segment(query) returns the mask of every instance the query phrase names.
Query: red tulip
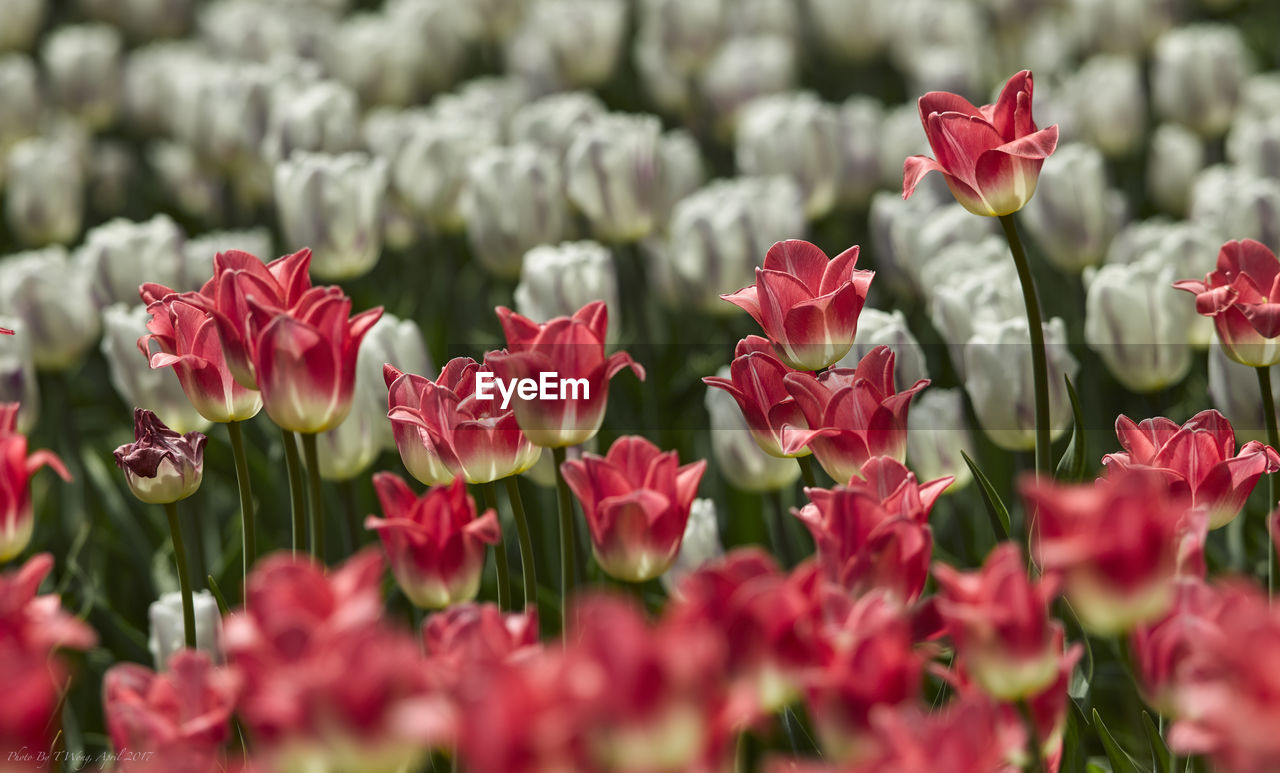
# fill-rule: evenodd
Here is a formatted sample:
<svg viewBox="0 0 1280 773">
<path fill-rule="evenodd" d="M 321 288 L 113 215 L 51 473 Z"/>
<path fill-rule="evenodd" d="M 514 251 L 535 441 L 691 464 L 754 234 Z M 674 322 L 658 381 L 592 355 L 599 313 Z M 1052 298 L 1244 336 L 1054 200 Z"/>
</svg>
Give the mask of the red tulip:
<svg viewBox="0 0 1280 773">
<path fill-rule="evenodd" d="M 730 369 L 730 378 L 704 377 L 703 383 L 727 391 L 738 404 L 755 441 L 762 450 L 775 457 L 804 456 L 812 452 L 804 446 L 792 455 L 783 450 L 784 431 L 788 428 L 806 428 L 805 418 L 796 401 L 787 391 L 784 385 L 784 376 L 795 371 L 775 357 L 773 348 L 766 339 L 758 336 L 748 336 L 738 342 Z"/>
<path fill-rule="evenodd" d="M 1280 453 L 1257 441 L 1249 441 L 1237 453 L 1234 431 L 1229 421 L 1217 410 L 1206 410 L 1197 414 L 1182 426 L 1164 418 L 1153 418 L 1136 423 L 1122 414 L 1116 421 L 1117 437 L 1127 453 L 1108 454 L 1102 459 L 1109 469 L 1140 467 L 1158 469 L 1169 477 L 1171 484 L 1186 486 L 1194 506 L 1207 508 L 1210 529 L 1224 526 L 1237 516 L 1261 475 L 1280 471 Z"/>
<path fill-rule="evenodd" d="M 554 379 L 555 398 L 525 397 L 517 392 L 512 400 L 517 420 L 526 437 L 535 445 L 554 448 L 580 444 L 594 436 L 603 422 L 610 380 L 625 368 L 631 368 L 638 378 L 644 380 L 644 369 L 623 351 L 606 357 L 607 308 L 603 301 L 593 301 L 570 317 L 561 317 L 539 324 L 504 307 L 496 309 L 508 343 L 506 350 L 490 354 L 485 360 L 496 376 L 514 386 L 521 379 L 541 384 L 543 379 Z"/>
<path fill-rule="evenodd" d="M 138 338 L 138 347 L 148 357 L 152 368 L 173 367 L 185 394 L 200 415 L 211 421 L 223 423 L 250 419 L 262 408 L 261 396 L 256 390 L 244 388 L 232 375 L 226 356 L 224 345 L 213 317 L 180 295 L 171 292 L 157 299 L 147 290 L 162 290 L 157 286 L 144 286 L 144 298 L 150 298 L 147 308 L 152 317 L 147 324 L 148 334 Z M 152 353 L 149 348 L 154 341 L 160 350 Z"/>
<path fill-rule="evenodd" d="M 1214 620 L 1221 602 L 1220 594 L 1197 578 L 1181 578 L 1177 585 L 1174 604 L 1165 617 L 1153 623 L 1139 626 L 1133 631 L 1130 642 L 1134 668 L 1145 701 L 1164 716 L 1174 716 L 1180 703 L 1180 688 L 1186 677 L 1185 669 L 1189 655 L 1199 642 L 1218 634 Z"/>
<path fill-rule="evenodd" d="M 896 355 L 886 346 L 878 346 L 863 357 L 856 369 L 832 368 L 815 378 L 806 373 L 795 372 L 785 375 L 784 386 L 795 399 L 807 422 L 808 429 L 797 427 L 784 432 L 783 451 L 792 455 L 809 446 L 825 471 L 838 482 L 860 477 L 860 468 L 869 459 L 876 456 L 886 456 L 902 461 L 905 456 L 907 417 L 911 398 L 930 382 L 923 378 L 904 392 L 895 392 L 893 371 Z"/>
<path fill-rule="evenodd" d="M 604 458 L 587 452 L 580 460 L 565 461 L 561 471 L 567 483 L 581 503 L 592 541 L 595 555 L 602 569 L 612 576 L 629 582 L 643 582 L 658 576 L 668 569 L 678 555 L 693 500 L 706 465 L 705 459 L 680 467 L 676 451 L 664 452 L 643 437 L 627 436 L 615 441 Z"/>
<path fill-rule="evenodd" d="M 800 240 L 776 242 L 767 252 L 763 268 L 756 268 L 756 284 L 720 297 L 748 312 L 764 330 L 782 361 L 799 370 L 816 371 L 834 364 L 848 352 L 854 341 L 858 316 L 863 306 L 874 272 L 854 269 L 860 251 L 856 245 L 830 260 L 816 245 Z"/>
<path fill-rule="evenodd" d="M 434 382 L 421 376 L 402 373 L 389 364 L 383 367 L 388 389 L 388 412 L 402 460 L 411 474 L 424 485 L 436 485 L 450 482 L 460 474 L 469 483 L 486 483 L 520 473 L 532 467 L 541 454 L 541 448 L 533 445 L 520 429 L 513 409 L 500 409 L 500 400 L 476 398 L 477 373 L 492 373 L 492 369 L 469 358 L 455 358 L 447 363 Z"/>
<path fill-rule="evenodd" d="M 539 646 L 537 612 L 517 613 L 503 613 L 496 604 L 461 603 L 430 615 L 423 624 L 422 633 L 426 655 L 440 670 L 450 672 L 462 679 L 467 668 L 486 668 L 533 652 Z"/>
<path fill-rule="evenodd" d="M 1192 510 L 1188 494 L 1171 489 L 1161 473 L 1134 467 L 1089 484 L 1064 485 L 1042 480 L 1026 480 L 1021 489 L 1033 521 L 1033 543 L 1036 558 L 1046 573 L 1061 576 L 1066 593 L 1084 626 L 1101 635 L 1113 635 L 1162 617 L 1173 603 L 1183 539 L 1208 525 L 1202 510 Z"/>
<path fill-rule="evenodd" d="M 885 589 L 898 603 L 909 604 L 919 597 L 927 578 L 932 549 L 932 533 L 927 522 L 928 513 L 936 499 L 951 482 L 950 477 L 920 485 L 913 474 L 898 461 L 885 457 L 875 457 L 865 463 L 860 470 L 862 479 L 855 479 L 847 486 L 836 486 L 832 489 L 805 488 L 811 503 L 796 511 L 796 515 L 809 529 L 814 538 L 820 562 L 828 578 L 858 596 L 873 588 Z"/>
<path fill-rule="evenodd" d="M 252 351 L 253 363 L 266 412 L 277 425 L 286 430 L 304 433 L 325 432 L 339 425 L 349 413 L 354 391 L 357 354 L 362 339 L 382 315 L 381 306 L 348 318 L 351 302 L 337 287 L 309 289 L 292 309 L 275 312 L 267 321 L 250 325 L 256 331 Z M 256 296 L 249 295 L 247 300 L 255 315 L 266 319 L 270 309 L 258 303 Z"/>
<path fill-rule="evenodd" d="M 47 465 L 66 481 L 70 481 L 71 477 L 59 457 L 51 451 L 39 450 L 29 455 L 27 438 L 16 431 L 19 403 L 0 403 L 0 563 L 11 560 L 25 550 L 32 536 L 34 523 L 29 481 L 30 475 L 40 468 Z"/>
<path fill-rule="evenodd" d="M 53 557 L 45 552 L 32 557 L 20 567 L 0 576 L 0 642 L 13 642 L 22 649 L 47 654 L 52 650 L 61 648 L 83 650 L 93 647 L 97 640 L 95 633 L 86 623 L 62 610 L 60 598 L 55 594 L 37 595 L 40 584 L 54 567 Z"/>
<path fill-rule="evenodd" d="M 903 199 L 910 197 L 922 178 L 931 171 L 940 171 L 958 202 L 975 215 L 1004 216 L 1021 209 L 1034 193 L 1044 159 L 1054 152 L 1058 138 L 1057 125 L 1039 131 L 1032 117 L 1033 78 L 1030 72 L 1023 70 L 1007 82 L 995 104 L 976 107 L 960 96 L 946 92 L 930 92 L 920 98 L 918 104 L 920 117 L 936 160 L 923 156 L 911 156 L 904 162 Z"/>
<path fill-rule="evenodd" d="M 501 537 L 496 513 L 490 509 L 479 515 L 461 477 L 446 486 L 435 487 L 416 497 L 401 477 L 383 471 L 374 475 L 373 480 L 385 518 L 367 517 L 365 527 L 378 531 L 399 586 L 415 605 L 426 608 L 440 608 L 473 599 L 478 591 L 486 554 L 486 545 L 496 543 Z"/>
<path fill-rule="evenodd" d="M 1032 583 L 1028 578 L 1020 547 L 1013 543 L 1002 543 L 989 554 L 980 572 L 964 573 L 944 564 L 935 564 L 933 572 L 939 583 L 938 607 L 967 674 L 988 694 L 1000 700 L 1013 700 L 1038 694 L 1055 680 L 1062 651 L 1060 635 L 1050 621 L 1048 606 L 1055 593 L 1056 584 L 1051 578 Z"/>
<path fill-rule="evenodd" d="M 120 761 L 116 769 L 122 771 L 188 771 L 198 773 L 218 771 L 226 765 L 220 748 L 230 737 L 230 719 L 238 692 L 238 680 L 230 670 L 214 668 L 207 654 L 190 650 L 177 653 L 169 660 L 167 672 L 159 674 L 143 666 L 131 663 L 120 663 L 107 670 L 103 683 L 104 715 L 114 750 Z"/>
<path fill-rule="evenodd" d="M 1247 239 L 1225 243 L 1218 254 L 1216 270 L 1206 276 L 1205 281 L 1187 280 L 1175 282 L 1173 287 L 1196 294 L 1196 309 L 1199 314 L 1212 318 L 1224 352 L 1234 360 L 1250 367 L 1272 366 L 1280 361 L 1280 263 L 1270 249 L 1258 241 Z"/>
</svg>

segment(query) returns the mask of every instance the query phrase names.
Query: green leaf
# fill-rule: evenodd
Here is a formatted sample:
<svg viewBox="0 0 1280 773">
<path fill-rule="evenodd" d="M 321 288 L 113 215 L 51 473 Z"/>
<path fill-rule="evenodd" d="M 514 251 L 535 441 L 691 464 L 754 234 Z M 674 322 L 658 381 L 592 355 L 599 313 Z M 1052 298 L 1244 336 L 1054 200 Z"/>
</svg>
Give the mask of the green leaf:
<svg viewBox="0 0 1280 773">
<path fill-rule="evenodd" d="M 1097 710 L 1092 711 L 1093 723 L 1112 767 L 1113 773 L 1143 773 L 1142 769 L 1137 763 L 1118 743 L 1104 724 Z"/>
<path fill-rule="evenodd" d="M 229 607 L 223 594 L 212 574 L 206 576 L 210 589 L 219 607 L 220 614 L 225 617 L 230 612 Z"/>
<path fill-rule="evenodd" d="M 1084 773 L 1087 761 L 1082 753 L 1081 732 L 1083 719 L 1078 710 L 1074 705 L 1074 700 L 1067 698 L 1073 705 L 1067 713 L 1067 720 L 1062 743 L 1062 754 L 1059 769 L 1061 773 Z"/>
<path fill-rule="evenodd" d="M 974 479 L 978 482 L 992 527 L 997 540 L 1009 539 L 1011 535 L 1010 517 L 1007 509 L 990 481 L 967 454 L 962 450 L 961 455 L 972 473 Z"/>
<path fill-rule="evenodd" d="M 1155 765 L 1154 769 L 1155 773 L 1172 773 L 1173 758 L 1171 753 L 1164 741 L 1157 726 L 1148 712 L 1143 711 L 1143 728 L 1151 745 Z"/>
<path fill-rule="evenodd" d="M 1069 444 L 1057 466 L 1055 476 L 1060 479 L 1076 481 L 1081 480 L 1084 476 L 1087 468 L 1085 426 L 1082 409 L 1075 389 L 1069 376 L 1064 375 L 1065 382 L 1073 413 L 1073 433 Z"/>
</svg>

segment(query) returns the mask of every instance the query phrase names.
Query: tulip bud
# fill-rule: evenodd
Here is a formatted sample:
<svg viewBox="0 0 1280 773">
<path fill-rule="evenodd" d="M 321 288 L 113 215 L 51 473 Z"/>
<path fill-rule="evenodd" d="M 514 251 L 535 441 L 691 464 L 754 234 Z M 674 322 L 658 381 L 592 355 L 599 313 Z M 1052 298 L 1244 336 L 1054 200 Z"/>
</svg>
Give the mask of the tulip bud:
<svg viewBox="0 0 1280 773">
<path fill-rule="evenodd" d="M 358 98 L 350 88 L 336 81 L 320 81 L 303 85 L 297 89 L 286 88 L 278 90 L 273 96 L 261 153 L 267 162 L 273 164 L 289 159 L 293 151 L 298 150 L 315 152 L 340 153 L 352 150 L 358 146 L 359 108 Z"/>
<path fill-rule="evenodd" d="M 972 479 L 972 473 L 961 455 L 962 451 L 972 458 L 975 454 L 973 439 L 966 418 L 964 392 L 960 389 L 940 389 L 935 387 L 925 390 L 913 399 L 910 422 L 907 433 L 907 464 L 921 479 L 928 480 L 950 477 L 954 480 L 944 493 L 957 491 L 968 485 Z"/>
<path fill-rule="evenodd" d="M 806 215 L 812 220 L 825 215 L 835 204 L 841 171 L 840 123 L 838 110 L 810 93 L 799 92 L 762 97 L 743 106 L 737 129 L 736 162 L 741 173 L 752 175 L 786 175 L 796 180 L 802 190 Z"/>
<path fill-rule="evenodd" d="M 992 442 L 1006 450 L 1025 451 L 1033 448 L 1035 439 L 1034 400 L 1028 327 L 1025 317 L 1015 317 L 1000 323 L 980 323 L 965 348 L 965 388 L 969 395 L 980 425 Z M 1048 382 L 1051 436 L 1057 438 L 1072 424 L 1072 413 L 1063 376 L 1075 378 L 1079 366 L 1067 347 L 1065 324 L 1061 318 L 1054 318 L 1045 325 L 1045 345 L 1048 362 Z"/>
<path fill-rule="evenodd" d="M 654 281 L 669 304 L 677 308 L 691 303 L 702 313 L 723 317 L 737 312 L 721 300 L 720 295 L 752 283 L 755 268 L 761 265 L 764 254 L 776 242 L 804 235 L 806 225 L 799 186 L 788 177 L 739 177 L 715 181 L 679 202 L 672 213 L 666 243 L 656 247 Z"/>
<path fill-rule="evenodd" d="M 1161 220 L 1150 220 L 1132 224 L 1121 231 L 1113 241 L 1107 255 L 1107 263 L 1134 263 L 1139 261 L 1153 265 L 1167 264 L 1173 266 L 1176 277 L 1191 277 L 1204 276 L 1214 269 L 1215 257 L 1223 241 L 1207 226 L 1187 221 L 1169 222 Z M 1194 348 L 1203 349 L 1215 340 L 1212 320 L 1196 315 L 1192 320 L 1188 329 L 1188 340 Z"/>
<path fill-rule="evenodd" d="M 553 151 L 558 159 L 562 161 L 574 139 L 583 128 L 608 113 L 607 108 L 592 92 L 576 91 L 551 94 L 529 102 L 519 107 L 512 116 L 510 124 L 510 138 L 513 143 L 532 143 Z"/>
<path fill-rule="evenodd" d="M 719 534 L 714 500 L 703 498 L 693 500 L 679 551 L 675 561 L 660 577 L 663 586 L 669 595 L 674 595 L 683 579 L 703 566 L 722 557 L 724 553 Z"/>
<path fill-rule="evenodd" d="M 168 286 L 175 284 L 182 266 L 184 233 L 168 215 L 159 214 L 144 222 L 138 223 L 123 219 L 116 219 L 90 229 L 86 234 L 85 243 L 76 253 L 75 260 L 91 279 L 94 300 L 100 308 L 113 304 L 133 304 L 138 300 L 138 287 L 148 281 Z"/>
<path fill-rule="evenodd" d="M 34 245 L 69 244 L 79 235 L 82 224 L 85 192 L 84 170 L 79 147 L 66 139 L 40 137 L 24 140 L 13 146 L 8 154 L 6 174 L 5 211 L 9 227 L 23 242 Z"/>
<path fill-rule="evenodd" d="M 1095 55 L 1082 65 L 1069 86 L 1072 109 L 1083 139 L 1096 146 L 1109 158 L 1128 156 L 1141 145 L 1146 129 L 1146 107 L 1147 101 L 1140 62 L 1132 57 L 1111 55 Z"/>
<path fill-rule="evenodd" d="M 468 240 L 480 265 L 494 275 L 508 278 L 521 273 L 521 261 L 526 252 L 537 246 L 557 243 L 567 235 L 568 216 L 559 160 L 552 151 L 533 145 L 497 146 L 483 150 L 468 163 L 460 201 L 461 216 L 467 225 Z"/>
<path fill-rule="evenodd" d="M 620 316 L 616 266 L 609 248 L 594 242 L 582 241 L 535 247 L 525 255 L 518 285 L 514 294 L 517 312 L 540 324 L 556 317 L 567 317 L 592 301 L 604 301 L 613 320 Z M 615 343 L 617 339 L 617 325 L 607 333 L 606 342 Z"/>
<path fill-rule="evenodd" d="M 166 592 L 157 600 L 151 603 L 148 610 L 149 626 L 148 648 L 153 657 L 157 670 L 165 669 L 171 657 L 185 648 L 182 608 L 182 594 L 178 592 Z M 221 616 L 215 597 L 208 590 L 199 590 L 191 594 L 195 617 L 196 650 L 206 652 L 214 663 L 223 662 L 220 647 L 222 624 Z"/>
<path fill-rule="evenodd" d="M 1231 421 L 1237 436 L 1242 441 L 1266 441 L 1264 418 L 1256 374 L 1253 368 L 1242 365 L 1228 357 L 1223 346 L 1215 343 L 1208 348 L 1208 393 L 1211 403 Z M 1280 364 L 1270 368 L 1273 399 L 1280 404 Z"/>
<path fill-rule="evenodd" d="M 871 59 L 883 46 L 888 36 L 893 19 L 891 7 L 864 0 L 807 0 L 806 4 L 813 28 L 826 52 L 847 60 L 861 62 Z M 850 34 L 850 30 L 856 30 L 858 34 Z"/>
<path fill-rule="evenodd" d="M 506 60 L 511 70 L 533 81 L 553 88 L 598 86 L 608 80 L 615 69 L 627 24 L 627 4 L 622 0 L 541 0 L 527 7 L 523 23 L 508 46 Z"/>
<path fill-rule="evenodd" d="M 589 218 L 596 233 L 604 241 L 631 242 L 647 236 L 655 227 L 655 215 L 662 194 L 663 174 L 659 149 L 661 130 L 660 121 L 653 116 L 613 113 L 592 122 L 580 131 L 570 146 L 565 162 L 569 197 Z"/>
<path fill-rule="evenodd" d="M 1064 144 L 1044 163 L 1037 194 L 1026 206 L 1023 220 L 1030 235 L 1054 264 L 1063 272 L 1074 273 L 1101 261 L 1111 240 L 1119 229 L 1126 208 L 1123 193 L 1108 188 L 1104 160 L 1101 153 L 1091 146 L 1082 144 Z"/>
<path fill-rule="evenodd" d="M 9 0 L 5 7 L 5 24 L 0 27 L 0 52 L 29 50 L 40 30 L 46 12 L 47 0 Z"/>
<path fill-rule="evenodd" d="M 37 133 L 43 102 L 37 71 L 29 56 L 20 54 L 0 55 L 0 103 L 6 104 L 6 110 L 0 113 L 0 149 L 6 149 L 14 142 Z M 3 165 L 0 165 L 0 181 L 4 180 Z"/>
<path fill-rule="evenodd" d="M 724 132 L 731 134 L 737 124 L 740 108 L 757 97 L 786 91 L 794 86 L 798 78 L 795 44 L 787 38 L 775 34 L 730 39 L 722 45 L 699 77 L 699 87 Z"/>
<path fill-rule="evenodd" d="M 40 412 L 40 394 L 32 351 L 31 337 L 23 320 L 17 317 L 0 316 L 0 326 L 13 331 L 13 335 L 0 340 L 0 404 L 15 403 L 19 405 L 15 427 L 20 434 L 29 434 L 35 426 Z"/>
<path fill-rule="evenodd" d="M 276 165 L 274 178 L 276 207 L 287 242 L 313 249 L 312 270 L 317 277 L 338 280 L 362 276 L 373 268 L 381 254 L 381 213 L 387 186 L 387 166 L 385 160 L 358 153 L 335 155 L 295 151 L 289 160 Z"/>
<path fill-rule="evenodd" d="M 177 283 L 172 287 L 176 292 L 198 291 L 214 272 L 213 259 L 216 254 L 230 250 L 236 250 L 255 255 L 269 255 L 276 254 L 273 248 L 270 231 L 263 226 L 250 229 L 231 231 L 211 231 L 187 239 L 183 245 L 182 265 L 178 273 Z"/>
<path fill-rule="evenodd" d="M 213 173 L 189 146 L 180 143 L 159 141 L 148 146 L 146 157 L 148 166 L 155 176 L 156 181 L 163 194 L 182 213 L 206 222 L 218 223 L 222 218 L 223 202 L 225 195 L 225 181 Z"/>
<path fill-rule="evenodd" d="M 123 470 L 130 489 L 137 498 L 149 504 L 169 504 L 189 497 L 200 487 L 203 471 L 203 450 L 208 437 L 198 432 L 180 434 L 166 426 L 149 410 L 134 408 L 135 442 L 118 447 L 114 453 L 117 466 Z"/>
<path fill-rule="evenodd" d="M 211 422 L 199 414 L 188 399 L 176 375 L 171 368 L 152 369 L 146 357 L 140 355 L 137 345 L 138 338 L 147 334 L 147 325 L 150 315 L 145 305 L 131 305 L 117 303 L 102 309 L 103 336 L 101 348 L 107 363 L 112 384 L 123 403 L 154 411 L 162 422 L 180 433 L 206 430 Z"/>
<path fill-rule="evenodd" d="M 1196 134 L 1178 124 L 1167 123 L 1159 125 L 1152 136 L 1148 158 L 1146 188 L 1148 193 L 1163 210 L 1176 215 L 1182 215 L 1187 212 L 1192 186 L 1205 166 L 1205 151 L 1203 142 Z"/>
<path fill-rule="evenodd" d="M 1220 165 L 1203 170 L 1196 179 L 1191 192 L 1189 211 L 1189 220 L 1207 225 L 1217 234 L 1219 243 L 1235 239 L 1253 238 L 1274 251 L 1280 248 L 1280 181 L 1256 176 L 1242 169 Z"/>
<path fill-rule="evenodd" d="M 0 261 L 0 308 L 23 319 L 31 339 L 31 349 L 37 368 L 44 370 L 63 370 L 75 363 L 99 334 L 99 315 L 92 300 L 88 275 L 72 266 L 63 247 L 50 248 L 11 255 Z"/>
<path fill-rule="evenodd" d="M 42 47 L 41 56 L 53 101 L 92 130 L 105 128 L 114 122 L 120 107 L 122 96 L 122 54 L 123 42 L 118 29 L 104 24 L 90 24 L 57 27 L 46 39 Z"/>
<path fill-rule="evenodd" d="M 966 371 L 967 344 L 981 325 L 999 323 L 1025 313 L 1025 306 L 1015 272 L 1011 271 L 1006 258 L 996 254 L 1007 251 L 1007 246 L 994 236 L 966 252 L 976 265 L 951 263 L 941 264 L 956 267 L 954 282 L 941 282 L 931 291 L 930 314 L 934 326 L 941 334 L 948 347 L 952 365 L 962 379 Z M 954 247 L 938 253 L 938 261 L 958 256 L 964 248 Z M 988 256 L 989 262 L 978 262 Z"/>
<path fill-rule="evenodd" d="M 765 453 L 755 441 L 738 405 L 729 393 L 720 388 L 709 388 L 705 400 L 705 406 L 709 414 L 712 454 L 718 470 L 732 486 L 746 491 L 761 492 L 781 490 L 793 484 L 800 476 L 800 467 L 793 459 L 776 457 Z M 724 366 L 717 373 L 717 377 L 728 381 L 731 377 L 730 367 Z"/>
<path fill-rule="evenodd" d="M 895 353 L 896 359 L 894 378 L 896 390 L 902 393 L 918 381 L 928 377 L 924 351 L 908 327 L 906 319 L 900 309 L 889 312 L 865 307 L 858 316 L 858 324 L 853 346 L 845 356 L 832 367 L 856 368 L 858 363 L 877 346 L 886 345 Z"/>
<path fill-rule="evenodd" d="M 1086 303 L 1085 342 L 1097 353 L 1113 376 L 1132 391 L 1143 393 L 1153 392 L 1177 383 L 1185 377 L 1191 366 L 1190 327 L 1196 316 L 1194 306 L 1170 285 L 1179 278 L 1174 266 L 1162 261 L 1143 261 L 1135 263 L 1106 265 L 1096 272 L 1089 281 Z"/>
<path fill-rule="evenodd" d="M 1240 30 L 1227 25 L 1202 23 L 1180 27 L 1162 36 L 1155 46 L 1151 73 L 1154 105 L 1163 118 L 1176 121 L 1206 137 L 1222 136 L 1230 126 L 1241 95 L 1242 85 L 1253 69 L 1250 54 Z"/>
<path fill-rule="evenodd" d="M 843 205 L 861 208 L 866 206 L 878 187 L 880 175 L 881 132 L 884 112 L 880 103 L 873 98 L 854 95 L 839 107 L 839 126 L 841 155 L 840 200 Z"/>
</svg>

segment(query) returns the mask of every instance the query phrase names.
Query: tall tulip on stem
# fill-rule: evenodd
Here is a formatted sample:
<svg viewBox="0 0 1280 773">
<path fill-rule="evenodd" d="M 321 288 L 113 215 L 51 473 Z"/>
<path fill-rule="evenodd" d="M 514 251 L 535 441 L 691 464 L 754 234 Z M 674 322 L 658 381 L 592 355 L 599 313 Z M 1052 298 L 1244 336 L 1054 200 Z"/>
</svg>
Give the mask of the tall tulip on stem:
<svg viewBox="0 0 1280 773">
<path fill-rule="evenodd" d="M 1020 71 L 1007 82 L 995 104 L 976 107 L 963 98 L 949 92 L 931 92 L 918 99 L 920 117 L 936 160 L 923 156 L 908 157 L 904 164 L 903 199 L 910 197 L 921 180 L 931 171 L 940 171 L 957 201 L 974 214 L 999 218 L 1011 250 L 1023 292 L 1033 351 L 1033 375 L 1036 397 L 1036 470 L 1042 475 L 1049 471 L 1051 462 L 1047 365 L 1039 301 L 1025 252 L 1012 216 L 1023 207 L 1034 193 L 1043 161 L 1056 150 L 1058 127 L 1037 128 L 1032 117 L 1033 80 L 1030 71 Z"/>
</svg>

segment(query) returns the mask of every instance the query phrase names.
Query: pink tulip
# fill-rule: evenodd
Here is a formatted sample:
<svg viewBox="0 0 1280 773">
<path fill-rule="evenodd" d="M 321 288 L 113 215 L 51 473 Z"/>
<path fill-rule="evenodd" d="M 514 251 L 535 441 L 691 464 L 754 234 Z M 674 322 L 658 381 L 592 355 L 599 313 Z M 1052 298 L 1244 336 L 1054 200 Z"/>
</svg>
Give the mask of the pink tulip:
<svg viewBox="0 0 1280 773">
<path fill-rule="evenodd" d="M 15 430 L 19 406 L 16 402 L 0 404 L 0 563 L 13 559 L 27 547 L 32 537 L 34 522 L 29 479 L 33 472 L 46 465 L 53 469 L 64 481 L 71 481 L 71 476 L 57 455 L 50 451 L 40 450 L 29 455 L 27 438 Z"/>
<path fill-rule="evenodd" d="M 795 370 L 778 360 L 768 340 L 758 336 L 749 336 L 739 341 L 735 349 L 735 357 L 730 366 L 730 378 L 703 377 L 704 384 L 727 391 L 736 400 L 756 443 L 764 452 L 777 457 L 804 456 L 812 452 L 803 446 L 791 455 L 783 450 L 784 434 L 787 428 L 807 428 L 804 415 L 794 397 L 789 394 L 784 383 L 784 377 Z"/>
<path fill-rule="evenodd" d="M 1212 318 L 1224 352 L 1231 358 L 1249 367 L 1268 367 L 1280 362 L 1280 263 L 1270 249 L 1258 241 L 1246 239 L 1224 243 L 1219 253 L 1216 270 L 1206 276 L 1205 281 L 1185 280 L 1173 283 L 1175 288 L 1194 293 L 1197 313 Z"/>
</svg>

